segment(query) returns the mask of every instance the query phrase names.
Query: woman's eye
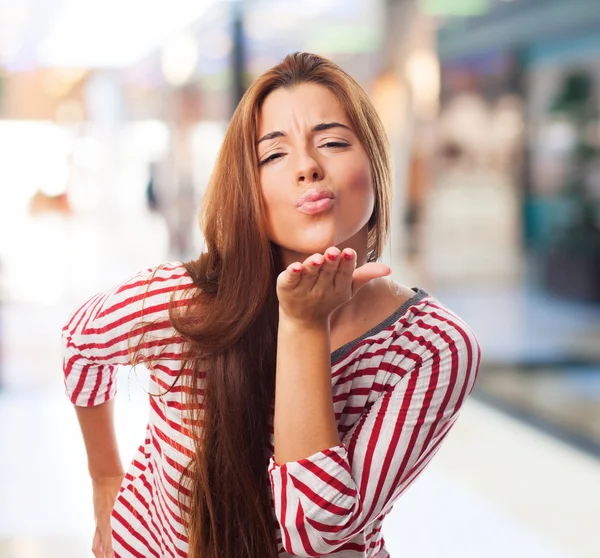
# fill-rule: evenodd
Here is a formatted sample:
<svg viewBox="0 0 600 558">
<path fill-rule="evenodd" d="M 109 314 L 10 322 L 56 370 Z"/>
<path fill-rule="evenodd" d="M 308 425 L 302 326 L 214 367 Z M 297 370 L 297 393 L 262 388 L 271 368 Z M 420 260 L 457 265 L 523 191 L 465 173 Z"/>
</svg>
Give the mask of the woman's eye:
<svg viewBox="0 0 600 558">
<path fill-rule="evenodd" d="M 318 147 L 337 148 L 346 147 L 350 146 L 350 144 L 345 142 L 328 142 Z"/>
<path fill-rule="evenodd" d="M 285 155 L 284 153 L 275 153 L 259 162 L 259 167 L 260 167 Z"/>
</svg>

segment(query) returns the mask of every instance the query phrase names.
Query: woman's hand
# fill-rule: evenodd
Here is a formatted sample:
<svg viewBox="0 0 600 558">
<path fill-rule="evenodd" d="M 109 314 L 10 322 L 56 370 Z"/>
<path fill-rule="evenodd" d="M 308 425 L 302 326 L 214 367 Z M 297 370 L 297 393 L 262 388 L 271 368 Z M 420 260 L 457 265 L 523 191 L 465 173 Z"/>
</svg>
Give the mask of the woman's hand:
<svg viewBox="0 0 600 558">
<path fill-rule="evenodd" d="M 356 252 L 348 248 L 341 252 L 336 246 L 327 249 L 324 255 L 314 254 L 301 263 L 297 262 L 292 264 L 277 277 L 277 292 L 281 312 L 288 319 L 305 323 L 322 323 L 337 308 L 350 300 L 360 288 L 373 279 L 389 275 L 391 269 L 384 264 L 368 263 L 356 269 Z"/>
<path fill-rule="evenodd" d="M 114 504 L 123 480 L 123 475 L 118 476 L 93 479 L 93 500 L 96 528 L 93 540 L 92 550 L 95 558 L 114 558 L 110 519 Z"/>
</svg>

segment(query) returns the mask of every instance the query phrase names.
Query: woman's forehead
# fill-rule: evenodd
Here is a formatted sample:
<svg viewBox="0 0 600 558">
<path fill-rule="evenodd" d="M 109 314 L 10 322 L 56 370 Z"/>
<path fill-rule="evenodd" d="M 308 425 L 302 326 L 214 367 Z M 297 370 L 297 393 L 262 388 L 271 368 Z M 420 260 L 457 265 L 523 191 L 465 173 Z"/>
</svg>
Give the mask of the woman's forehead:
<svg viewBox="0 0 600 558">
<path fill-rule="evenodd" d="M 331 90 L 321 85 L 315 84 L 302 84 L 287 88 L 279 88 L 268 95 L 264 101 L 259 116 L 259 136 L 276 129 L 282 129 L 297 125 L 313 126 L 323 122 L 337 121 L 350 126 L 350 123 L 343 105 Z"/>
</svg>

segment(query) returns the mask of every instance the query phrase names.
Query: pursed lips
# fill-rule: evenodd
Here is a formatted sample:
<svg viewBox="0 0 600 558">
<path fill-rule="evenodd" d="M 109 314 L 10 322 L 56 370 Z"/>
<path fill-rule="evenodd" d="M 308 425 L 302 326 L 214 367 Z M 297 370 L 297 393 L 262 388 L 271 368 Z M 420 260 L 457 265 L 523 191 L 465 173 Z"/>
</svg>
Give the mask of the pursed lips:
<svg viewBox="0 0 600 558">
<path fill-rule="evenodd" d="M 299 211 L 308 215 L 312 215 L 324 212 L 333 205 L 335 197 L 333 191 L 326 189 L 317 189 L 311 188 L 302 194 L 298 200 L 296 205 Z"/>
<path fill-rule="evenodd" d="M 311 188 L 303 193 L 300 197 L 297 202 L 297 208 L 307 202 L 315 202 L 321 200 L 325 198 L 334 199 L 335 196 L 332 190 L 326 189 L 317 189 Z"/>
</svg>

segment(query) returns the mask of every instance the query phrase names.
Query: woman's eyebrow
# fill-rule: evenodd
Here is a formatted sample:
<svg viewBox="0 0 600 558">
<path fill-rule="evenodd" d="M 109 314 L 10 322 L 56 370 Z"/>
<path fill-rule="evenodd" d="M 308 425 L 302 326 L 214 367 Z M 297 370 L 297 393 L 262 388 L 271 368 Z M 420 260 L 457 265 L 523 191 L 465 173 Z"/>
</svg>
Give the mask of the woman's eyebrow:
<svg viewBox="0 0 600 558">
<path fill-rule="evenodd" d="M 257 145 L 264 141 L 274 139 L 278 137 L 283 137 L 287 135 L 284 132 L 280 131 L 274 131 L 266 134 L 261 138 L 257 141 Z"/>
<path fill-rule="evenodd" d="M 348 130 L 352 132 L 353 130 L 348 126 L 344 124 L 337 122 L 330 122 L 328 123 L 322 123 L 315 126 L 312 130 L 314 132 L 318 132 L 328 130 L 333 128 L 340 127 Z"/>
<path fill-rule="evenodd" d="M 314 132 L 319 132 L 328 130 L 334 128 L 340 127 L 348 130 L 352 132 L 354 131 L 348 126 L 344 124 L 337 122 L 330 122 L 328 123 L 321 123 L 314 126 L 311 131 Z M 264 141 L 274 139 L 280 137 L 284 137 L 287 135 L 282 131 L 273 131 L 266 134 L 257 141 L 257 145 Z"/>
</svg>

